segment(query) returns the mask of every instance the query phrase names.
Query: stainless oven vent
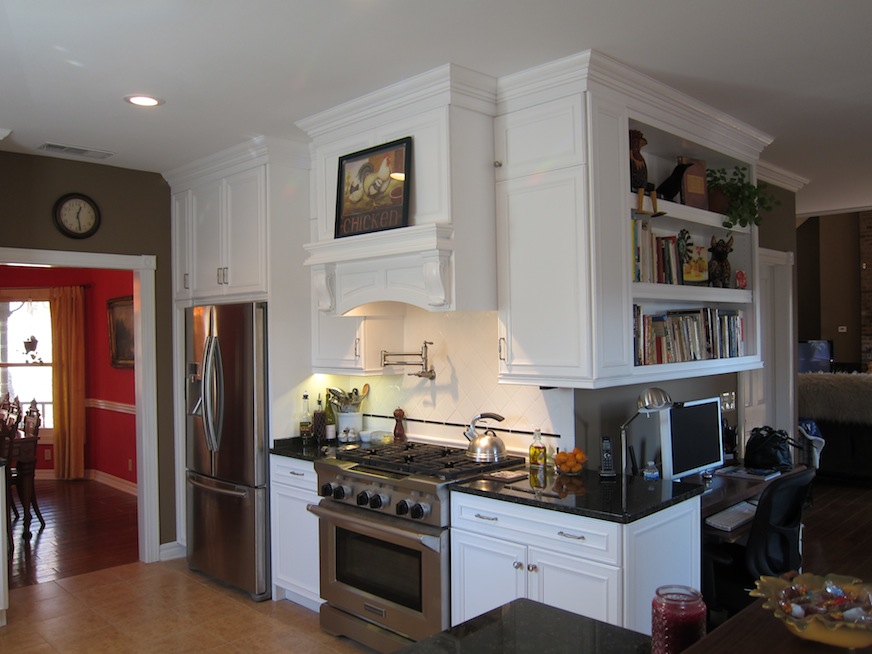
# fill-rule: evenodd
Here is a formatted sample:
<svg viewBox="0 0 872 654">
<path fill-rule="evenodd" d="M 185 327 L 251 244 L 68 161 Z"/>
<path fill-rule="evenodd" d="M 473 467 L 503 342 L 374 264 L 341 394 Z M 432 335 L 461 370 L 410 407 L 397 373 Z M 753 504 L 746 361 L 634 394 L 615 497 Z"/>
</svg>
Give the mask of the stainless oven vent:
<svg viewBox="0 0 872 654">
<path fill-rule="evenodd" d="M 94 159 L 105 159 L 114 155 L 114 152 L 102 150 L 46 142 L 40 145 L 37 149 L 50 153 L 82 157 Z"/>
</svg>

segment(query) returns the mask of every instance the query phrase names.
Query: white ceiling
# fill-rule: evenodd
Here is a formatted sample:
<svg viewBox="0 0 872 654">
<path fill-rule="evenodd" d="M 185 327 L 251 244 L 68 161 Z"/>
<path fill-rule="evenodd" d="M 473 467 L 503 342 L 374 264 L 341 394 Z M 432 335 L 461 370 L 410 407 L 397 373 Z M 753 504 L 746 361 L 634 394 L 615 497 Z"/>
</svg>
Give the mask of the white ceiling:
<svg viewBox="0 0 872 654">
<path fill-rule="evenodd" d="M 449 62 L 497 77 L 589 49 L 596 49 L 774 136 L 774 142 L 762 153 L 764 161 L 798 179 L 797 213 L 808 215 L 872 208 L 872 159 L 866 149 L 872 142 L 872 73 L 869 32 L 872 21 L 872 3 L 867 0 L 319 0 L 0 0 L 0 128 L 14 130 L 0 145 L 0 150 L 35 154 L 44 141 L 115 152 L 103 164 L 161 173 L 260 135 L 306 141 L 294 124 L 296 120 Z M 167 100 L 165 105 L 145 111 L 121 101 L 130 93 L 151 93 Z"/>
</svg>

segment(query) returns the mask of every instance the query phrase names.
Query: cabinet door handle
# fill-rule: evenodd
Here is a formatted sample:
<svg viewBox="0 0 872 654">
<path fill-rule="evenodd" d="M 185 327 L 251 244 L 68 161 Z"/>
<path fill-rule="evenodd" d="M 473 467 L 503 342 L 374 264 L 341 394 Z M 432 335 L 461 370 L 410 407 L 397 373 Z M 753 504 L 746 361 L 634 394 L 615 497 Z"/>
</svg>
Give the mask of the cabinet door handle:
<svg viewBox="0 0 872 654">
<path fill-rule="evenodd" d="M 522 569 L 523 567 L 523 563 L 519 561 L 515 561 L 513 564 L 513 568 L 516 569 Z"/>
<path fill-rule="evenodd" d="M 228 273 L 229 269 L 228 267 L 224 267 L 223 270 L 223 284 L 228 284 L 228 279 L 229 275 Z"/>
<path fill-rule="evenodd" d="M 189 290 L 189 273 L 184 273 L 183 276 L 183 288 L 187 290 L 188 288 Z"/>
<path fill-rule="evenodd" d="M 485 516 L 478 513 L 476 513 L 475 516 L 478 520 L 479 519 L 496 522 L 497 520 L 498 522 L 498 517 L 492 516 Z"/>
<path fill-rule="evenodd" d="M 558 533 L 559 536 L 566 538 L 577 540 L 586 540 L 586 537 L 583 535 L 578 535 L 567 533 L 561 530 Z"/>
<path fill-rule="evenodd" d="M 217 275 L 217 284 L 221 285 L 223 283 L 222 280 L 222 267 L 221 269 L 220 267 L 216 269 Z"/>
<path fill-rule="evenodd" d="M 500 337 L 498 341 L 498 359 L 502 361 L 506 361 L 503 345 L 506 344 L 506 340 L 504 337 Z"/>
<path fill-rule="evenodd" d="M 494 161 L 494 167 L 497 168 L 501 168 L 503 165 L 504 164 L 500 161 Z"/>
<path fill-rule="evenodd" d="M 355 338 L 354 345 L 354 355 L 355 359 L 360 358 L 360 338 L 358 337 L 359 338 Z"/>
<path fill-rule="evenodd" d="M 534 563 L 533 565 L 532 563 L 527 565 L 527 568 L 528 572 L 538 572 L 538 568 Z"/>
</svg>

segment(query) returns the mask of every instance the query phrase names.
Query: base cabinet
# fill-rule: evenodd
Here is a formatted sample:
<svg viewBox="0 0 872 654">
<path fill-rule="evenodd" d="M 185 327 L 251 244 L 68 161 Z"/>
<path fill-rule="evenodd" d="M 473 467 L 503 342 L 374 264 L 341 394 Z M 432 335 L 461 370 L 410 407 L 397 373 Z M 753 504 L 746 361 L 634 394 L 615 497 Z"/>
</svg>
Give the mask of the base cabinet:
<svg viewBox="0 0 872 654">
<path fill-rule="evenodd" d="M 650 602 L 658 586 L 675 583 L 700 588 L 700 514 L 698 497 L 685 501 L 628 524 L 596 519 L 456 492 L 451 492 L 451 606 L 453 626 L 518 598 L 527 598 L 605 622 L 647 634 L 651 632 Z"/>
<path fill-rule="evenodd" d="M 320 596 L 318 519 L 306 509 L 308 504 L 317 504 L 320 499 L 317 494 L 317 479 L 312 462 L 276 455 L 270 455 L 270 480 L 273 600 L 288 599 L 316 611 L 322 602 Z"/>
</svg>

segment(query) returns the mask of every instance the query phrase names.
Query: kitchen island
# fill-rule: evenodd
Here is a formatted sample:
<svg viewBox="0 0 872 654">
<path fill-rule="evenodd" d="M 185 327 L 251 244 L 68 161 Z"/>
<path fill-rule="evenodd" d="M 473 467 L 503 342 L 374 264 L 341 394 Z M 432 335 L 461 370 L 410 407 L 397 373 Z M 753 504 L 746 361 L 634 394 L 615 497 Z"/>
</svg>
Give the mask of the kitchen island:
<svg viewBox="0 0 872 654">
<path fill-rule="evenodd" d="M 645 654 L 650 652 L 651 637 L 526 599 L 517 599 L 503 606 L 496 608 L 466 622 L 401 650 L 399 654 L 441 654 L 447 652 L 477 654 L 501 654 L 505 652 L 538 652 L 542 654 L 556 654 L 586 652 L 602 654 Z"/>
<path fill-rule="evenodd" d="M 658 586 L 676 583 L 700 588 L 700 498 L 705 488 L 699 484 L 632 478 L 601 479 L 596 471 L 583 470 L 580 475 L 569 479 L 547 472 L 509 483 L 486 478 L 451 486 L 451 624 L 455 626 L 517 598 L 527 598 L 611 624 L 650 635 L 650 602 Z"/>
</svg>

